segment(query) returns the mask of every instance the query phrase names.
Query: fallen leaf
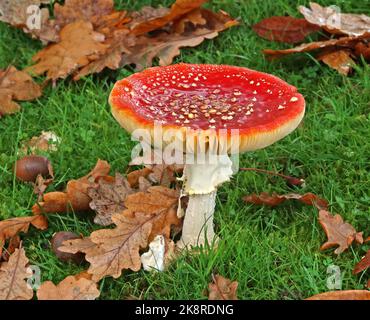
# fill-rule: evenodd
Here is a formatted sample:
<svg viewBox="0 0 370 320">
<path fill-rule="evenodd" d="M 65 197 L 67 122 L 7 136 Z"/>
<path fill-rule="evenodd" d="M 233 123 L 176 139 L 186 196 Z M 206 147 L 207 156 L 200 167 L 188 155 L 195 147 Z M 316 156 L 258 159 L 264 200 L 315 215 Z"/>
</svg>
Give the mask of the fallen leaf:
<svg viewBox="0 0 370 320">
<path fill-rule="evenodd" d="M 305 37 L 312 33 L 320 30 L 321 28 L 308 22 L 304 19 L 300 19 L 287 16 L 272 16 L 274 17 L 267 18 L 254 25 L 252 28 L 259 36 L 265 39 L 272 41 L 276 41 L 286 43 L 296 43 L 304 41 Z"/>
<path fill-rule="evenodd" d="M 9 262 L 3 262 L 0 267 L 0 300 L 28 300 L 32 299 L 33 295 L 33 291 L 30 286 L 27 285 L 26 279 L 30 277 L 31 274 L 27 272 L 27 266 L 29 262 L 27 257 L 23 248 L 19 249 L 15 249 L 15 251 L 9 258 Z"/>
<path fill-rule="evenodd" d="M 177 208 L 179 196 L 179 191 L 160 186 L 149 187 L 148 192 L 138 192 L 128 196 L 125 201 L 125 205 L 130 211 L 153 215 L 157 215 L 157 219 L 153 223 L 152 231 L 148 240 L 152 241 L 156 235 L 161 234 L 170 239 L 171 227 L 180 228 L 183 221 L 177 217 Z"/>
<path fill-rule="evenodd" d="M 192 11 L 191 11 L 181 18 L 176 21 L 174 26 L 173 28 L 176 33 L 181 34 L 188 31 L 187 27 L 192 27 L 203 26 L 207 24 L 207 20 L 203 17 L 203 13 L 201 9 L 200 10 L 199 8 Z"/>
<path fill-rule="evenodd" d="M 38 38 L 44 42 L 55 41 L 58 39 L 58 31 L 53 21 L 48 20 L 50 16 L 48 9 L 44 8 L 38 9 L 38 13 L 35 9 L 36 7 L 40 8 L 40 4 L 49 4 L 51 0 L 14 0 L 10 1 L 0 1 L 0 20 L 13 26 L 22 29 L 25 33 L 29 33 L 33 37 Z M 37 12 L 40 16 L 40 26 L 35 26 L 30 29 L 29 24 L 32 18 Z"/>
<path fill-rule="evenodd" d="M 20 247 L 21 240 L 19 235 L 17 234 L 10 238 L 8 246 L 0 256 L 0 262 L 3 261 L 8 261 L 10 256 L 10 255 L 14 253 L 16 249 Z"/>
<path fill-rule="evenodd" d="M 55 285 L 50 281 L 43 282 L 40 287 L 37 291 L 37 296 L 38 300 L 94 300 L 99 297 L 100 293 L 97 287 L 97 283 L 91 280 L 84 278 L 80 278 L 78 279 L 74 276 L 68 276 L 57 285 Z"/>
<path fill-rule="evenodd" d="M 20 217 L 12 218 L 5 220 L 0 221 L 0 257 L 2 253 L 2 248 L 6 241 L 14 237 L 20 233 L 20 232 L 27 233 L 30 225 L 31 225 L 38 229 L 43 230 L 47 229 L 48 225 L 46 218 L 44 216 L 38 215 L 39 216 Z"/>
<path fill-rule="evenodd" d="M 365 42 L 358 42 L 355 46 L 355 52 L 354 50 L 355 55 L 359 57 L 363 56 L 365 60 L 370 61 L 370 44 Z"/>
<path fill-rule="evenodd" d="M 307 21 L 311 23 L 319 26 L 323 28 L 330 33 L 337 34 L 342 34 L 350 36 L 358 36 L 363 35 L 370 32 L 370 17 L 363 14 L 355 14 L 341 13 L 337 7 L 330 6 L 328 7 L 323 7 L 316 3 L 310 3 L 310 8 L 299 6 L 299 10 L 304 16 Z"/>
<path fill-rule="evenodd" d="M 207 27 L 196 28 L 193 32 L 185 33 L 180 35 L 176 33 L 159 32 L 156 37 L 138 36 L 135 47 L 130 47 L 130 53 L 123 55 L 121 62 L 122 66 L 133 64 L 136 65 L 136 70 L 140 70 L 153 65 L 154 58 L 159 58 L 159 65 L 163 66 L 170 65 L 173 61 L 174 58 L 180 54 L 180 48 L 185 47 L 194 47 L 199 45 L 206 39 L 212 39 L 218 36 L 219 32 L 220 32 L 238 24 L 237 20 L 233 20 L 226 12 L 221 12 L 217 14 L 207 10 L 203 10 L 202 13 L 207 20 Z"/>
<path fill-rule="evenodd" d="M 32 211 L 34 214 L 49 213 L 60 213 L 67 212 L 70 206 L 75 211 L 89 211 L 90 209 L 89 202 L 90 204 L 91 199 L 88 195 L 88 189 L 96 183 L 99 178 L 107 176 L 110 170 L 110 165 L 105 161 L 99 159 L 95 166 L 89 174 L 76 180 L 71 180 L 67 183 L 66 192 L 54 192 L 43 194 L 43 201 L 37 203 L 32 207 Z"/>
<path fill-rule="evenodd" d="M 346 250 L 350 246 L 354 240 L 358 243 L 363 243 L 362 232 L 357 232 L 351 224 L 344 222 L 342 217 L 338 213 L 334 216 L 329 212 L 325 210 L 320 210 L 319 215 L 319 221 L 325 232 L 328 238 L 327 242 L 321 246 L 320 250 L 325 250 L 335 246 L 339 246 L 334 252 L 335 254 L 339 254 Z"/>
<path fill-rule="evenodd" d="M 208 297 L 209 300 L 238 300 L 236 290 L 237 292 L 238 282 L 236 281 L 232 281 L 220 275 L 214 275 L 213 277 L 212 275 L 213 282 L 208 285 L 209 296 Z"/>
<path fill-rule="evenodd" d="M 91 198 L 90 207 L 92 210 L 96 211 L 96 215 L 94 219 L 95 223 L 103 226 L 107 226 L 113 223 L 112 218 L 113 215 L 122 212 L 125 208 L 124 202 L 129 194 L 134 192 L 131 188 L 128 182 L 124 177 L 117 173 L 115 177 L 115 181 L 113 183 L 104 181 L 103 179 L 99 180 L 96 187 L 90 188 L 88 190 L 88 196 Z"/>
<path fill-rule="evenodd" d="M 108 45 L 103 44 L 105 37 L 103 34 L 94 32 L 92 22 L 78 21 L 67 25 L 60 31 L 60 42 L 56 44 L 52 44 L 38 52 L 33 58 L 33 60 L 36 64 L 26 69 L 28 71 L 39 76 L 47 72 L 47 80 L 51 79 L 54 83 L 59 78 L 65 79 L 69 75 L 77 71 L 102 55 L 107 51 Z"/>
<path fill-rule="evenodd" d="M 339 73 L 347 76 L 350 71 L 351 71 L 352 67 L 356 63 L 352 60 L 351 55 L 351 51 L 349 50 L 338 50 L 332 51 L 330 50 L 329 52 L 325 52 L 321 54 L 317 57 L 318 60 L 323 62 L 332 68 L 338 71 Z"/>
<path fill-rule="evenodd" d="M 344 290 L 340 291 L 334 291 L 326 292 L 312 296 L 304 300 L 370 300 L 370 291 L 366 290 Z"/>
<path fill-rule="evenodd" d="M 26 73 L 22 71 L 18 71 L 15 67 L 11 66 L 4 70 L 0 70 L 0 116 L 7 114 L 11 114 L 16 112 L 20 110 L 20 105 L 14 101 L 30 101 L 35 99 L 41 96 L 41 89 L 39 85 L 34 82 L 30 76 Z"/>
<path fill-rule="evenodd" d="M 367 269 L 368 268 L 370 268 L 370 251 L 369 249 L 365 256 L 361 259 L 361 261 L 357 263 L 353 271 L 354 274 L 357 274 Z"/>
<path fill-rule="evenodd" d="M 131 187 L 134 187 L 138 185 L 140 177 L 144 177 L 144 178 L 148 177 L 149 174 L 153 172 L 152 169 L 145 167 L 145 168 L 137 170 L 131 172 L 127 175 L 127 179 Z"/>
<path fill-rule="evenodd" d="M 130 269 L 134 271 L 140 270 L 141 264 L 139 250 L 147 247 L 150 233 L 153 226 L 153 222 L 157 217 L 153 215 L 134 213 L 128 210 L 123 213 L 114 215 L 112 219 L 117 228 L 113 229 L 102 229 L 91 233 L 90 237 L 86 239 L 81 239 L 67 241 L 63 243 L 64 246 L 59 248 L 60 251 L 73 253 L 80 252 L 85 253 L 85 259 L 91 264 L 87 272 L 93 275 L 92 280 L 98 281 L 107 276 L 112 276 L 114 279 L 120 277 L 123 269 Z"/>
<path fill-rule="evenodd" d="M 262 51 L 267 55 L 273 56 L 274 57 L 278 57 L 283 56 L 288 54 L 297 53 L 308 52 L 319 49 L 321 50 L 325 48 L 335 47 L 342 48 L 354 48 L 359 41 L 366 40 L 370 39 L 370 33 L 366 33 L 366 34 L 359 36 L 342 37 L 338 39 L 332 39 L 324 41 L 313 42 L 309 43 L 304 43 L 296 47 L 288 49 L 277 50 L 266 49 Z"/>
<path fill-rule="evenodd" d="M 167 15 L 169 13 L 170 9 L 165 7 L 154 8 L 150 6 L 143 6 L 139 11 L 135 11 L 131 13 L 130 14 L 131 20 L 127 25 L 130 30 L 134 29 L 137 26 L 148 21 L 163 17 Z"/>
<path fill-rule="evenodd" d="M 297 200 L 303 203 L 308 205 L 312 205 L 319 209 L 328 209 L 328 203 L 326 200 L 319 197 L 312 193 L 307 193 L 302 195 L 298 194 L 290 193 L 292 194 L 279 195 L 275 193 L 271 195 L 263 191 L 262 193 L 258 195 L 254 194 L 243 197 L 243 200 L 248 203 L 256 204 L 261 205 L 261 204 L 271 206 L 276 206 L 288 200 L 292 199 Z"/>
<path fill-rule="evenodd" d="M 53 132 L 49 131 L 42 131 L 42 132 L 39 136 L 35 136 L 30 139 L 30 140 L 23 143 L 20 149 L 21 153 L 26 154 L 30 153 L 33 154 L 37 153 L 37 151 L 53 152 L 57 151 L 57 148 L 60 143 L 61 139 Z"/>
<path fill-rule="evenodd" d="M 143 22 L 135 26 L 131 31 L 135 35 L 142 35 L 147 33 L 151 31 L 159 29 L 167 24 L 180 18 L 186 14 L 202 6 L 208 0 L 177 0 L 172 6 L 169 12 L 163 16 L 158 17 Z"/>
</svg>

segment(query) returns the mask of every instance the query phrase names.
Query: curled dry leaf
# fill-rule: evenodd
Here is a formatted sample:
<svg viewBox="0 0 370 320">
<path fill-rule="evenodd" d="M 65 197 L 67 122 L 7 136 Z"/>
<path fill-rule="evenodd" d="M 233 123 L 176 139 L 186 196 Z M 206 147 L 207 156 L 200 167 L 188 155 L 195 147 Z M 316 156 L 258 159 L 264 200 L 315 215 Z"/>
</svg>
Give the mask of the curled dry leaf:
<svg viewBox="0 0 370 320">
<path fill-rule="evenodd" d="M 344 290 L 342 291 L 332 291 L 319 294 L 313 296 L 306 299 L 304 300 L 370 300 L 370 291 L 366 290 Z"/>
<path fill-rule="evenodd" d="M 370 43 L 362 42 L 358 42 L 355 46 L 355 50 L 354 52 L 357 57 L 361 57 L 362 56 L 365 60 L 370 61 Z"/>
<path fill-rule="evenodd" d="M 22 71 L 18 71 L 15 67 L 11 66 L 4 70 L 0 70 L 0 116 L 14 113 L 20 110 L 20 105 L 14 101 L 30 101 L 35 99 L 41 96 L 41 89 L 39 85 L 34 82 L 30 76 L 26 73 Z"/>
<path fill-rule="evenodd" d="M 93 170 L 85 176 L 77 180 L 73 180 L 69 181 L 66 188 L 66 192 L 53 192 L 44 194 L 43 201 L 35 204 L 32 208 L 33 214 L 48 213 L 62 213 L 68 211 L 70 205 L 74 211 L 86 211 L 90 210 L 89 204 L 91 199 L 88 195 L 88 188 L 93 186 L 97 182 L 100 177 L 105 177 L 109 174 L 110 166 L 107 162 L 99 159 Z"/>
<path fill-rule="evenodd" d="M 27 272 L 27 268 L 29 261 L 27 257 L 23 248 L 15 249 L 15 251 L 9 258 L 9 262 L 3 262 L 0 267 L 0 300 L 28 300 L 32 299 L 33 295 L 33 291 L 26 281 L 32 274 Z"/>
<path fill-rule="evenodd" d="M 362 261 L 358 262 L 354 268 L 353 273 L 356 274 L 357 274 L 369 268 L 370 268 L 370 250 L 368 250 L 366 254 L 361 260 Z"/>
<path fill-rule="evenodd" d="M 310 23 L 304 19 L 300 19 L 287 16 L 274 16 L 269 18 L 264 19 L 252 27 L 255 32 L 261 37 L 271 41 L 274 41 L 286 43 L 296 43 L 304 41 L 305 37 L 312 33 L 320 30 L 321 28 L 317 26 Z"/>
<path fill-rule="evenodd" d="M 276 50 L 266 49 L 262 51 L 266 54 L 274 57 L 278 57 L 294 53 L 309 52 L 314 50 L 334 47 L 343 48 L 354 48 L 359 41 L 365 41 L 370 39 L 370 33 L 359 36 L 342 37 L 338 39 L 332 39 L 324 41 L 313 42 L 309 43 L 305 43 L 293 48 L 280 50 Z"/>
<path fill-rule="evenodd" d="M 335 246 L 339 246 L 333 253 L 339 254 L 346 250 L 352 243 L 354 240 L 358 243 L 363 243 L 363 239 L 362 232 L 357 232 L 355 228 L 351 224 L 344 222 L 342 217 L 338 213 L 334 216 L 329 212 L 325 210 L 320 210 L 319 215 L 319 221 L 325 232 L 328 238 L 327 242 L 321 246 L 320 250 L 325 250 Z"/>
<path fill-rule="evenodd" d="M 0 256 L 2 253 L 2 248 L 7 240 L 13 238 L 21 232 L 27 233 L 30 225 L 31 225 L 38 229 L 43 230 L 47 229 L 48 225 L 47 221 L 45 217 L 40 215 L 35 216 L 25 217 L 12 218 L 5 220 L 0 221 Z"/>
<path fill-rule="evenodd" d="M 82 21 L 78 21 L 67 25 L 60 31 L 60 42 L 56 44 L 53 44 L 43 49 L 34 56 L 33 60 L 36 64 L 26 69 L 26 70 L 37 75 L 41 75 L 47 72 L 47 78 L 54 82 L 60 78 L 64 78 L 90 63 L 90 61 L 94 60 L 99 56 L 104 54 L 109 47 L 103 43 L 105 39 L 104 35 L 93 30 L 93 26 L 91 22 Z"/>
<path fill-rule="evenodd" d="M 363 14 L 355 14 L 341 13 L 338 7 L 331 6 L 327 7 L 323 7 L 316 3 L 310 3 L 310 8 L 302 6 L 299 7 L 299 10 L 304 16 L 307 21 L 323 28 L 330 33 L 337 34 L 342 34 L 350 36 L 359 36 L 370 32 L 370 17 Z"/>
<path fill-rule="evenodd" d="M 213 282 L 208 285 L 209 296 L 208 297 L 209 300 L 238 300 L 237 296 L 237 292 L 238 282 L 236 281 L 232 281 L 220 275 L 213 275 L 212 278 L 213 278 Z"/>
<path fill-rule="evenodd" d="M 118 172 L 115 177 L 114 182 L 109 182 L 102 179 L 99 180 L 96 187 L 90 188 L 88 190 L 88 196 L 91 198 L 90 207 L 92 210 L 96 211 L 96 216 L 94 219 L 94 223 L 105 226 L 109 225 L 113 223 L 112 218 L 113 215 L 122 212 L 125 208 L 124 202 L 129 194 L 134 192 L 127 180 L 121 175 Z"/>
<path fill-rule="evenodd" d="M 41 285 L 37 292 L 37 296 L 38 300 L 94 300 L 99 297 L 100 293 L 97 287 L 97 283 L 91 280 L 81 277 L 78 279 L 74 276 L 68 276 L 62 281 L 58 285 L 54 285 L 51 281 L 47 281 L 41 284 Z"/>
<path fill-rule="evenodd" d="M 307 193 L 302 195 L 298 194 L 290 193 L 292 194 L 279 195 L 275 193 L 271 195 L 265 192 L 263 192 L 258 195 L 254 194 L 243 197 L 243 200 L 248 203 L 256 204 L 261 205 L 261 204 L 271 206 L 276 206 L 288 200 L 292 199 L 297 200 L 303 203 L 308 205 L 312 205 L 319 209 L 328 209 L 328 202 L 324 199 L 323 199 L 312 193 Z"/>
<path fill-rule="evenodd" d="M 320 61 L 322 61 L 333 69 L 337 70 L 340 74 L 347 75 L 355 64 L 351 57 L 351 51 L 349 50 L 344 49 L 342 50 L 330 50 L 327 52 L 325 51 L 316 58 Z"/>
<path fill-rule="evenodd" d="M 177 20 L 188 13 L 202 6 L 208 0 L 177 0 L 172 6 L 169 12 L 164 15 L 165 16 L 156 17 L 152 19 L 145 21 L 137 25 L 131 30 L 134 35 L 142 35 L 154 30 L 160 29 L 161 28 L 169 23 Z"/>
</svg>

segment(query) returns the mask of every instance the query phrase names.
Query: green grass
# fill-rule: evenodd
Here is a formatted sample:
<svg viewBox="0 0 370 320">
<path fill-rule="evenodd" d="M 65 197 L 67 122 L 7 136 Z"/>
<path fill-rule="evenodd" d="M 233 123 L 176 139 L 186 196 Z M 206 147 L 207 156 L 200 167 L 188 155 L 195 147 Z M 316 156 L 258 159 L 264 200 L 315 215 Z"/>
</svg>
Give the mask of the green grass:
<svg viewBox="0 0 370 320">
<path fill-rule="evenodd" d="M 132 296 L 150 299 L 204 299 L 204 290 L 211 279 L 212 271 L 239 281 L 238 295 L 240 299 L 301 299 L 326 290 L 327 267 L 333 263 L 341 268 L 343 279 L 343 289 L 362 289 L 370 273 L 355 276 L 350 273 L 354 265 L 365 252 L 366 246 L 354 246 L 338 257 L 331 251 L 320 252 L 319 248 L 326 238 L 317 220 L 317 209 L 292 202 L 273 208 L 247 205 L 240 199 L 243 195 L 265 191 L 282 193 L 293 192 L 313 192 L 329 200 L 331 211 L 339 213 L 359 230 L 369 234 L 370 216 L 370 161 L 370 90 L 369 67 L 362 63 L 352 76 L 344 77 L 317 62 L 308 54 L 296 55 L 277 62 L 266 61 L 260 49 L 289 47 L 260 39 L 251 30 L 251 25 L 265 17 L 288 14 L 299 17 L 296 6 L 309 1 L 267 0 L 214 0 L 208 6 L 214 9 L 224 9 L 243 21 L 243 25 L 224 32 L 214 41 L 207 41 L 197 48 L 183 50 L 176 62 L 228 64 L 243 66 L 277 75 L 297 87 L 307 100 L 307 112 L 302 126 L 283 140 L 263 150 L 243 155 L 240 165 L 279 171 L 306 179 L 306 186 L 298 190 L 291 189 L 280 179 L 249 172 L 241 172 L 219 190 L 215 216 L 216 228 L 222 240 L 217 251 L 193 256 L 183 255 L 166 272 L 154 274 L 143 272 L 125 272 L 117 281 L 107 277 L 101 283 L 101 299 L 123 299 Z M 30 209 L 36 198 L 30 186 L 16 180 L 12 170 L 20 143 L 45 130 L 55 131 L 62 141 L 58 151 L 49 155 L 56 173 L 56 181 L 47 191 L 62 190 L 68 180 L 82 176 L 92 168 L 98 158 L 109 160 L 114 170 L 125 171 L 130 158 L 132 143 L 128 134 L 122 130 L 110 114 L 107 97 L 115 81 L 132 73 L 129 69 L 87 77 L 79 82 L 59 81 L 55 88 L 46 88 L 43 96 L 37 101 L 22 103 L 22 112 L 0 119 L 0 219 L 29 215 Z M 95 227 L 90 219 L 72 213 L 61 215 L 50 215 L 50 228 L 43 232 L 32 230 L 23 237 L 27 254 L 33 264 L 37 264 L 42 270 L 42 279 L 56 282 L 87 267 L 68 265 L 58 261 L 49 248 L 52 234 L 57 231 L 68 230 L 88 235 Z M 0 69 L 12 64 L 19 68 L 30 65 L 32 56 L 42 47 L 39 43 L 30 39 L 20 31 L 0 23 Z M 343 11 L 370 14 L 366 0 L 339 1 L 319 1 L 323 5 L 337 4 Z M 158 5 L 161 1 L 117 1 L 121 6 L 137 9 L 144 5 Z"/>
</svg>

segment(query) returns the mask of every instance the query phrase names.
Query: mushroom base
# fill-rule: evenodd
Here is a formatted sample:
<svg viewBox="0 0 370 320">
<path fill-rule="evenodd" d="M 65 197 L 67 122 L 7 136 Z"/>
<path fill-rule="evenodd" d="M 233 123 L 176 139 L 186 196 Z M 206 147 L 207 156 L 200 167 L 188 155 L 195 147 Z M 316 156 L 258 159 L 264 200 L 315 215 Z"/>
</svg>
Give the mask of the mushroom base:
<svg viewBox="0 0 370 320">
<path fill-rule="evenodd" d="M 201 246 L 207 243 L 212 246 L 218 239 L 214 231 L 213 219 L 215 206 L 216 195 L 217 191 L 212 192 L 207 194 L 189 195 L 189 201 L 184 220 L 182 235 L 181 239 L 177 243 L 177 248 L 182 248 L 190 246 Z"/>
</svg>

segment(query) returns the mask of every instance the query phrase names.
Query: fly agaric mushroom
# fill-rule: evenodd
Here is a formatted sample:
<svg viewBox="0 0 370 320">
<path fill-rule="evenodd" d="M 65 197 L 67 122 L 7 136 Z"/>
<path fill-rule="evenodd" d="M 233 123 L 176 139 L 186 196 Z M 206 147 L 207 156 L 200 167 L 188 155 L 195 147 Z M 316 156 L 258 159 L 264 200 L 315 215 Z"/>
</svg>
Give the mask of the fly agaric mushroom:
<svg viewBox="0 0 370 320">
<path fill-rule="evenodd" d="M 179 247 L 209 244 L 216 240 L 213 222 L 217 186 L 230 179 L 233 172 L 229 154 L 246 152 L 263 148 L 283 138 L 295 129 L 302 119 L 305 111 L 305 102 L 303 96 L 297 92 L 297 89 L 275 76 L 240 67 L 221 65 L 201 65 L 180 64 L 164 67 L 154 67 L 128 77 L 116 83 L 111 93 L 109 100 L 112 107 L 112 113 L 121 126 L 131 133 L 138 128 L 147 129 L 151 138 L 155 138 L 153 128 L 156 121 L 161 123 L 162 130 L 161 143 L 168 145 L 169 141 L 163 138 L 171 130 L 180 135 L 186 154 L 199 154 L 201 149 L 207 154 L 220 152 L 221 146 L 225 154 L 219 154 L 212 163 L 209 159 L 202 163 L 185 163 L 183 180 L 184 184 L 184 193 L 189 195 L 189 202 L 185 214 L 182 237 L 178 243 Z M 205 148 L 200 149 L 189 142 L 188 128 L 206 140 Z M 237 141 L 231 141 L 231 130 L 238 131 Z M 226 129 L 226 135 L 221 135 L 219 129 Z"/>
</svg>

